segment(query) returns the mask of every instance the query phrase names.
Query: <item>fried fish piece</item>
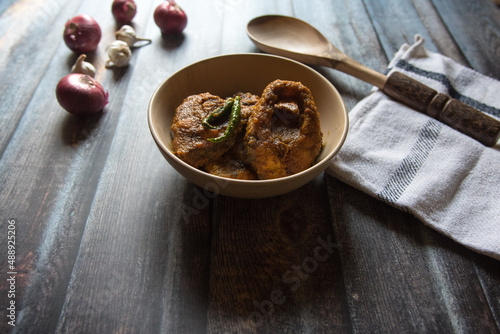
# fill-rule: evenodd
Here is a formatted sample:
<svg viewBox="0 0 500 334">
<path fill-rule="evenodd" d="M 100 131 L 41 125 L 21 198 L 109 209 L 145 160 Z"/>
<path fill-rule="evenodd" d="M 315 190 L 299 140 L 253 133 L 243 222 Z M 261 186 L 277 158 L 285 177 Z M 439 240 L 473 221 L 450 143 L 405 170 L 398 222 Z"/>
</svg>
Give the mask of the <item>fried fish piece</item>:
<svg viewBox="0 0 500 334">
<path fill-rule="evenodd" d="M 255 106 L 261 97 L 248 93 L 238 92 L 235 96 L 237 95 L 241 97 L 241 116 L 240 123 L 236 129 L 237 135 L 234 144 L 229 150 L 220 157 L 206 164 L 203 168 L 206 171 L 212 174 L 224 177 L 239 179 L 244 179 L 248 180 L 257 179 L 257 175 L 248 160 L 247 153 L 245 146 L 244 139 L 247 122 L 249 117 L 252 113 Z"/>
<path fill-rule="evenodd" d="M 206 92 L 198 95 L 192 95 L 186 98 L 181 105 L 177 107 L 171 127 L 173 135 L 173 151 L 179 158 L 194 167 L 198 168 L 221 156 L 231 148 L 235 140 L 236 134 L 232 135 L 225 141 L 218 143 L 212 142 L 206 139 L 221 136 L 225 130 L 224 125 L 213 130 L 202 125 L 202 120 L 210 114 L 210 113 L 224 104 L 224 99 Z"/>
<path fill-rule="evenodd" d="M 260 179 L 271 179 L 291 175 L 302 171 L 310 167 L 314 162 L 322 147 L 322 135 L 319 118 L 319 114 L 310 90 L 300 82 L 280 80 L 274 80 L 264 90 L 261 97 L 248 121 L 246 134 L 244 139 L 249 160 Z"/>
</svg>

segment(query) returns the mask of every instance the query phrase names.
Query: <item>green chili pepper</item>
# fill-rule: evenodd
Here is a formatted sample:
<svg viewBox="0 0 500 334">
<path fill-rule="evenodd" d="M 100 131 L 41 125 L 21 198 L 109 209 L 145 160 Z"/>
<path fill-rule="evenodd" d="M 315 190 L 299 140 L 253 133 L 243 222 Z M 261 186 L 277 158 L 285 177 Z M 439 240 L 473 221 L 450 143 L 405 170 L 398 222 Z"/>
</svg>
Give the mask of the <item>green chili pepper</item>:
<svg viewBox="0 0 500 334">
<path fill-rule="evenodd" d="M 203 126 L 207 127 L 208 128 L 213 129 L 218 128 L 209 123 L 225 115 L 230 111 L 232 106 L 234 102 L 234 98 L 229 98 L 225 100 L 224 104 L 220 107 L 211 112 L 208 116 L 203 119 L 202 122 Z"/>
<path fill-rule="evenodd" d="M 241 114 L 241 100 L 240 96 L 236 96 L 234 99 L 234 103 L 232 105 L 229 123 L 225 131 L 221 136 L 214 138 L 208 138 L 207 140 L 211 141 L 212 142 L 219 143 L 224 141 L 233 133 L 237 126 L 240 120 Z"/>
</svg>

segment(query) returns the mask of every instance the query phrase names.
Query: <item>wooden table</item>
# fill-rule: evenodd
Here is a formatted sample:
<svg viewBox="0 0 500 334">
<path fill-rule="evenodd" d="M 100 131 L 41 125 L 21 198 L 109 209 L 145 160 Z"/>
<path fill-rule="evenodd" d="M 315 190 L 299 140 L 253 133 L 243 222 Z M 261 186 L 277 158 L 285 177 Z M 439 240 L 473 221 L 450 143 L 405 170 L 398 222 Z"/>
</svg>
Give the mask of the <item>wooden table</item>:
<svg viewBox="0 0 500 334">
<path fill-rule="evenodd" d="M 182 37 L 163 38 L 153 20 L 153 10 L 161 1 L 137 1 L 139 11 L 133 22 L 138 35 L 152 39 L 153 44 L 134 50 L 129 68 L 105 69 L 106 45 L 113 41 L 117 27 L 110 12 L 111 1 L 91 0 L 2 0 L 0 7 L 0 205 L 1 232 L 0 332 L 33 333 L 226 333 L 241 332 L 280 333 L 500 333 L 500 262 L 473 252 L 424 225 L 420 221 L 324 174 L 300 189 L 282 196 L 257 200 L 203 196 L 203 191 L 187 182 L 167 164 L 155 146 L 148 129 L 146 111 L 151 93 L 165 78 L 186 65 L 211 56 L 258 51 L 246 35 L 246 23 L 255 16 L 267 14 L 291 15 L 312 23 L 346 54 L 377 71 L 384 71 L 390 59 L 404 42 L 412 43 L 415 33 L 424 36 L 427 49 L 439 52 L 496 79 L 500 79 L 500 8 L 491 0 L 390 0 L 308 1 L 178 0 L 190 19 Z M 65 112 L 56 101 L 54 90 L 58 80 L 67 74 L 77 57 L 63 43 L 62 30 L 67 19 L 86 12 L 98 21 L 103 33 L 99 48 L 90 59 L 97 69 L 97 79 L 109 90 L 110 101 L 102 115 L 81 120 Z M 337 86 L 349 110 L 370 92 L 371 86 L 328 68 L 316 68 Z M 15 230 L 15 268 L 9 269 L 7 242 L 8 229 Z M 15 328 L 8 324 L 10 311 L 5 308 L 14 300 Z"/>
</svg>

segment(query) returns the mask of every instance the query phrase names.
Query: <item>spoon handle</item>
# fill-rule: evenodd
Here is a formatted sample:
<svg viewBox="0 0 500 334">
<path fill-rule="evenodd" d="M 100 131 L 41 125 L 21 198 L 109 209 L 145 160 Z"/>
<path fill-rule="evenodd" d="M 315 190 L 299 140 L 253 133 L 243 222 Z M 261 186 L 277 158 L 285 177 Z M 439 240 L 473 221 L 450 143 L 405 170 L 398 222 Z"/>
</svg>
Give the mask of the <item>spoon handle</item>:
<svg viewBox="0 0 500 334">
<path fill-rule="evenodd" d="M 490 147 L 496 144 L 500 136 L 500 122 L 472 107 L 446 95 L 438 92 L 431 88 L 399 72 L 394 72 L 388 77 L 383 89 L 386 94 L 394 98 L 418 111 L 428 115 L 463 133 L 480 142 L 484 145 Z"/>
<path fill-rule="evenodd" d="M 332 60 L 329 65 L 333 68 L 358 78 L 377 87 L 390 96 L 418 111 L 428 115 L 455 129 L 489 147 L 494 146 L 500 138 L 500 121 L 493 118 L 470 106 L 437 91 L 399 72 L 394 72 L 388 77 L 365 66 L 357 62 L 334 48 L 332 48 L 333 52 L 330 58 Z"/>
</svg>

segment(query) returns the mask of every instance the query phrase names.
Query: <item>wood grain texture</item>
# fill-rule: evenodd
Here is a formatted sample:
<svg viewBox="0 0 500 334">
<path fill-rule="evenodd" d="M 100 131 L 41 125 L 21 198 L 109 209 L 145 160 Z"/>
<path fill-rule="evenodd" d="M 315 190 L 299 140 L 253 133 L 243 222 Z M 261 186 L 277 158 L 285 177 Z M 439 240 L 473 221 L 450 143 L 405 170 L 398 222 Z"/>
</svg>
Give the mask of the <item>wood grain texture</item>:
<svg viewBox="0 0 500 334">
<path fill-rule="evenodd" d="M 26 296 L 19 314 L 21 331 L 31 328 L 49 332 L 55 329 L 60 314 L 71 273 L 79 248 L 86 220 L 105 160 L 113 137 L 121 106 L 120 99 L 111 100 L 105 114 L 83 120 L 69 115 L 59 107 L 54 97 L 54 88 L 60 78 L 67 74 L 76 57 L 63 43 L 52 43 L 57 53 L 45 68 L 41 68 L 43 76 L 32 97 L 2 159 L 2 165 L 5 189 L 12 189 L 20 195 L 2 191 L 2 202 L 7 202 L 11 211 L 19 213 L 13 217 L 20 221 L 20 235 L 32 235 L 30 247 L 21 248 L 17 255 L 19 261 L 27 273 Z M 104 70 L 104 62 L 94 61 L 99 79 L 109 91 L 111 96 L 125 95 L 127 85 L 113 84 L 117 77 Z M 84 11 L 95 17 L 105 32 L 115 31 L 114 21 L 106 22 L 98 16 L 98 0 L 73 10 L 77 13 Z M 103 37 L 103 44 L 114 39 L 113 34 Z M 54 40 L 60 41 L 62 28 L 57 27 L 57 36 Z M 30 207 L 23 215 L 18 207 Z M 66 13 L 60 17 L 77 15 Z M 22 177 L 24 182 L 15 182 Z M 27 256 L 32 262 L 23 260 Z M 25 256 L 23 250 L 30 250 Z M 39 305 L 52 305 L 43 308 Z M 25 71 L 33 68 L 27 66 Z"/>
<path fill-rule="evenodd" d="M 0 156 L 3 154 L 30 102 L 31 98 L 46 74 L 49 66 L 56 56 L 61 53 L 62 31 L 66 20 L 73 16 L 81 1 L 64 2 L 59 0 L 46 1 L 46 0 L 31 2 L 17 2 L 8 8 L 2 15 L 0 26 L 2 33 L 0 40 L 0 91 L 0 102 L 2 106 L 2 115 L 0 122 L 2 129 L 0 133 Z M 46 3 L 50 3 L 50 7 L 43 9 Z M 58 59 L 65 64 L 66 60 Z M 58 30 L 53 27 L 63 27 Z M 58 41 L 51 43 L 47 41 Z"/>
<path fill-rule="evenodd" d="M 293 7 L 296 17 L 309 23 L 317 29 L 330 41 L 343 52 L 355 60 L 374 70 L 383 72 L 387 66 L 388 60 L 381 47 L 376 32 L 370 23 L 370 18 L 362 1 L 335 0 L 327 2 L 321 1 L 303 2 L 295 1 Z M 341 91 L 348 110 L 352 109 L 355 104 L 370 92 L 373 86 L 338 71 L 326 68 L 314 67 L 330 81 Z M 322 10 L 313 11 L 309 8 L 322 8 Z"/>
<path fill-rule="evenodd" d="M 431 0 L 441 16 L 448 29 L 472 68 L 496 79 L 500 79 L 500 66 L 498 59 L 500 52 L 500 9 L 492 1 L 486 0 L 467 2 L 458 6 L 453 1 L 445 0 Z"/>
<path fill-rule="evenodd" d="M 101 1 L 9 0 L 0 3 L 0 218 L 3 234 L 6 219 L 15 219 L 17 230 L 16 328 L 6 324 L 6 256 L 0 255 L 0 333 L 347 333 L 384 332 L 411 333 L 500 333 L 500 262 L 472 252 L 425 226 L 419 221 L 324 174 L 292 193 L 264 200 L 245 200 L 212 195 L 186 182 L 162 159 L 148 130 L 146 112 L 151 93 L 167 77 L 184 66 L 204 58 L 228 53 L 259 52 L 245 34 L 246 23 L 255 16 L 270 14 L 293 15 L 312 24 L 347 55 L 378 71 L 384 71 L 394 52 L 417 32 L 426 38 L 426 47 L 443 53 L 498 79 L 499 9 L 486 0 L 452 2 L 445 0 L 420 1 L 410 0 L 381 2 L 368 0 L 300 1 L 177 1 L 188 15 L 188 26 L 182 36 L 162 37 L 151 16 L 158 2 L 140 0 L 133 24 L 139 36 L 152 39 L 152 44 L 134 50 L 129 68 L 105 70 L 106 49 L 117 27 L 110 13 L 110 4 Z M 99 23 L 104 34 L 98 50 L 88 58 L 97 67 L 97 78 L 110 93 L 110 102 L 101 115 L 82 120 L 67 114 L 57 103 L 53 89 L 77 58 L 62 42 L 62 27 L 67 19 L 83 12 L 92 15 Z M 371 86 L 331 69 L 314 67 L 339 89 L 349 110 L 371 91 Z"/>
<path fill-rule="evenodd" d="M 438 12 L 436 11 L 433 3 L 429 0 L 425 1 L 419 0 L 412 0 L 412 4 L 430 37 L 432 42 L 440 53 L 445 55 L 451 58 L 465 66 L 470 66 L 459 49 Z M 409 40 L 412 42 L 413 38 Z"/>
<path fill-rule="evenodd" d="M 222 211 L 213 231 L 210 289 L 209 322 L 209 331 L 214 333 L 235 331 L 270 332 L 286 331 L 292 333 L 312 332 L 343 331 L 349 327 L 349 320 L 343 311 L 346 302 L 341 272 L 338 262 L 337 246 L 327 212 L 323 209 L 328 206 L 322 179 L 318 180 L 290 194 L 267 200 L 243 200 L 218 197 L 214 212 Z M 306 196 L 313 188 L 316 196 Z"/>
<path fill-rule="evenodd" d="M 490 147 L 494 146 L 500 137 L 500 121 L 497 120 L 459 101 L 437 91 L 399 72 L 393 72 L 388 78 L 383 88 L 385 93 L 415 110 L 423 113 L 432 117 L 480 142 L 484 145 Z"/>
<path fill-rule="evenodd" d="M 422 226 L 416 219 L 387 205 L 380 203 L 377 208 L 373 203 L 374 199 L 363 194 L 332 178 L 327 177 L 328 189 L 336 189 L 335 196 L 330 197 L 334 225 L 337 236 L 344 277 L 354 332 L 369 332 L 374 327 L 386 332 L 407 332 L 412 333 L 431 332 L 442 333 L 457 332 L 498 333 L 497 311 L 498 303 L 494 302 L 491 307 L 483 308 L 478 305 L 488 303 L 486 295 L 497 299 L 499 293 L 485 290 L 482 280 L 496 280 L 499 276 L 500 264 L 485 257 L 481 258 L 490 265 L 487 278 L 481 278 L 470 259 L 476 255 L 434 231 Z M 458 315 L 469 312 L 476 308 L 476 317 L 463 317 Z M 366 244 L 371 245 L 369 253 L 365 249 Z M 391 220 L 382 218 L 389 216 Z"/>
</svg>

